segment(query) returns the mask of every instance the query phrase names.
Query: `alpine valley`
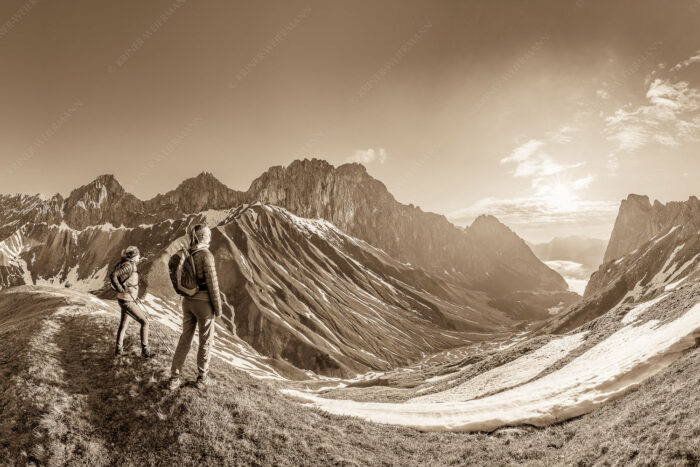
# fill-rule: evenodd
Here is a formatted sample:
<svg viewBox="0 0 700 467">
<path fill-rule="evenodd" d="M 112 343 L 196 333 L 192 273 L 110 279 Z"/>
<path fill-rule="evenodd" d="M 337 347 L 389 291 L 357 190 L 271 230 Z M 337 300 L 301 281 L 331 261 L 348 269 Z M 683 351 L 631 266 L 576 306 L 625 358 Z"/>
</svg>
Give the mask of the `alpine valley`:
<svg viewBox="0 0 700 467">
<path fill-rule="evenodd" d="M 528 244 L 494 216 L 482 215 L 466 228 L 455 226 L 442 216 L 400 203 L 359 164 L 331 165 L 315 158 L 268 169 L 243 192 L 230 189 L 206 172 L 185 181 L 173 190 L 144 201 L 127 192 L 113 176 L 104 175 L 64 196 L 1 195 L 0 202 L 0 338 L 3 342 L 0 384 L 2 415 L 0 454 L 23 463 L 90 463 L 92 453 L 107 463 L 149 463 L 149 459 L 196 462 L 203 449 L 220 463 L 282 464 L 322 452 L 331 464 L 395 463 L 409 455 L 416 466 L 430 463 L 437 445 L 446 464 L 462 464 L 466 458 L 486 463 L 560 464 L 562 459 L 587 464 L 652 459 L 661 464 L 695 464 L 700 426 L 700 353 L 700 203 L 697 198 L 663 204 L 633 193 L 623 200 L 605 254 L 601 243 L 573 237 L 534 247 L 545 261 L 576 261 L 593 270 L 582 296 L 568 290 L 567 282 L 535 255 Z M 162 395 L 173 344 L 181 329 L 181 306 L 168 277 L 169 256 L 185 245 L 185 229 L 195 223 L 208 223 L 224 305 L 217 332 L 212 372 L 216 385 L 203 397 L 187 386 L 174 395 Z M 152 342 L 158 357 L 145 362 L 131 353 L 115 364 L 112 353 L 119 313 L 106 277 L 127 245 L 138 245 L 145 259 L 139 267 L 141 300 L 153 320 Z M 110 446 L 144 446 L 129 456 Z M 137 345 L 136 331 L 132 327 L 126 345 Z M 205 411 L 208 424 L 198 424 Z"/>
</svg>

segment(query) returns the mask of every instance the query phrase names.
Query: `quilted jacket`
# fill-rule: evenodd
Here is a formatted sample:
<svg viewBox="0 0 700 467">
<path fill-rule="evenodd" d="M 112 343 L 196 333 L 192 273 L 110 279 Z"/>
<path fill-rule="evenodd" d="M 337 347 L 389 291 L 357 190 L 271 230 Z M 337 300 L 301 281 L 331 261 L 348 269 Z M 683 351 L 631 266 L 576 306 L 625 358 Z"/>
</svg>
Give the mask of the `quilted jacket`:
<svg viewBox="0 0 700 467">
<path fill-rule="evenodd" d="M 214 256 L 206 247 L 192 252 L 196 273 L 196 278 L 200 292 L 192 298 L 199 299 L 209 299 L 211 303 L 216 316 L 220 316 L 222 312 L 222 306 Z"/>
</svg>

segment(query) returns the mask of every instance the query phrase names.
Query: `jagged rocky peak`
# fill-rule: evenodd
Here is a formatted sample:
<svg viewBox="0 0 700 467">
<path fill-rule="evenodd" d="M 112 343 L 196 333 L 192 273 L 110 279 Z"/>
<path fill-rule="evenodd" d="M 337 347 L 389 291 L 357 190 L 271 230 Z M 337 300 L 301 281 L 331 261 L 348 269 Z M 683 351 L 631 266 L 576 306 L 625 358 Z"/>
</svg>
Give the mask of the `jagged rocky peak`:
<svg viewBox="0 0 700 467">
<path fill-rule="evenodd" d="M 484 214 L 477 217 L 468 228 L 468 229 L 476 231 L 485 232 L 494 232 L 492 231 L 507 232 L 513 233 L 510 229 L 502 223 L 493 215 Z"/>
<path fill-rule="evenodd" d="M 120 197 L 125 193 L 124 189 L 114 176 L 109 174 L 99 176 L 89 183 L 72 191 L 66 201 L 68 206 L 72 206 L 78 204 L 84 205 L 87 203 L 94 203 L 99 207 L 108 198 Z"/>
<path fill-rule="evenodd" d="M 65 202 L 63 209 L 63 216 L 66 223 L 71 227 L 77 229 L 82 229 L 88 226 L 109 223 L 117 225 L 130 225 L 144 211 L 143 202 L 125 190 L 112 174 L 99 175 L 95 180 L 79 188 L 73 190 Z"/>
<path fill-rule="evenodd" d="M 162 195 L 158 195 L 145 203 L 147 208 L 156 211 L 169 207 L 180 213 L 192 213 L 210 209 L 224 209 L 234 207 L 243 202 L 245 198 L 243 193 L 231 189 L 221 182 L 211 172 L 201 172 L 198 176 L 184 180 L 177 188 Z"/>
<path fill-rule="evenodd" d="M 530 250 L 525 241 L 493 215 L 479 215 L 465 231 L 469 237 L 476 238 L 493 244 L 502 249 L 506 249 L 510 246 Z"/>
<path fill-rule="evenodd" d="M 196 191 L 204 191 L 210 193 L 222 192 L 225 193 L 233 191 L 225 185 L 210 172 L 202 172 L 194 177 L 189 178 L 183 181 L 174 191 L 180 192 L 182 194 L 192 194 Z"/>
<path fill-rule="evenodd" d="M 664 204 L 657 200 L 652 204 L 647 196 L 631 194 L 626 199 L 622 200 L 614 227 L 604 258 L 605 263 L 619 258 L 634 250 L 654 236 L 677 226 L 683 229 L 694 228 L 700 212 L 700 204 L 695 196 L 690 196 L 687 202 L 671 202 Z"/>
</svg>

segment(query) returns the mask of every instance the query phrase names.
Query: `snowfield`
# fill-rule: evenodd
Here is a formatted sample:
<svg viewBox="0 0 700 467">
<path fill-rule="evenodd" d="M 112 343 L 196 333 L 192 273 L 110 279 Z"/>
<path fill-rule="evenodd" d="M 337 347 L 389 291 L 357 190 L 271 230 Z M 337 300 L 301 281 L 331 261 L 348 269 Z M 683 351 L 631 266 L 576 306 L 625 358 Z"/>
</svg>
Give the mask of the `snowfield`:
<svg viewBox="0 0 700 467">
<path fill-rule="evenodd" d="M 624 327 L 556 371 L 522 385 L 479 399 L 463 400 L 465 396 L 479 397 L 486 389 L 465 391 L 461 396 L 447 390 L 443 401 L 437 394 L 421 397 L 425 402 L 413 400 L 403 403 L 383 403 L 328 399 L 295 390 L 282 390 L 287 394 L 303 400 L 308 404 L 334 414 L 356 416 L 374 422 L 407 426 L 426 431 L 491 431 L 499 427 L 526 424 L 542 426 L 588 413 L 596 407 L 633 389 L 647 378 L 668 366 L 680 356 L 682 352 L 694 346 L 696 338 L 700 337 L 700 303 L 696 303 L 693 307 L 676 320 L 663 324 L 655 319 L 639 325 L 631 324 Z M 509 377 L 516 381 L 526 379 L 527 365 L 517 365 Z M 482 387 L 471 382 L 473 388 Z"/>
<path fill-rule="evenodd" d="M 522 384 L 532 379 L 579 346 L 580 346 L 587 332 L 556 338 L 542 347 L 511 362 L 480 374 L 462 384 L 444 391 L 411 399 L 409 402 L 419 403 L 430 402 L 468 401 L 496 391 L 502 390 Z"/>
</svg>

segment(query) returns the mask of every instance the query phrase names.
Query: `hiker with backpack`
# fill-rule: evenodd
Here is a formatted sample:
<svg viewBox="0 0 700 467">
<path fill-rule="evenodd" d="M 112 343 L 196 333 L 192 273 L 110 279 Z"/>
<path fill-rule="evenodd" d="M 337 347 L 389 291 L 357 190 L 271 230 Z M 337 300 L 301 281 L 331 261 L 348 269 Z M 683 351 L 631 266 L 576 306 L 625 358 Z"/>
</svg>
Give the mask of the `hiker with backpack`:
<svg viewBox="0 0 700 467">
<path fill-rule="evenodd" d="M 149 348 L 148 343 L 149 325 L 147 317 L 137 305 L 139 283 L 137 266 L 141 259 L 139 249 L 135 246 L 130 246 L 122 251 L 121 259 L 114 269 L 110 276 L 110 281 L 113 289 L 117 291 L 117 297 L 121 310 L 121 319 L 117 334 L 117 340 L 115 354 L 118 357 L 123 355 L 123 342 L 130 318 L 138 322 L 141 327 L 140 333 L 142 352 L 142 357 L 151 358 L 155 355 Z"/>
<path fill-rule="evenodd" d="M 195 384 L 195 388 L 202 389 L 208 385 L 208 370 L 215 332 L 215 318 L 222 315 L 222 305 L 214 257 L 208 248 L 211 240 L 211 231 L 205 224 L 197 224 L 190 231 L 190 248 L 181 250 L 171 257 L 169 264 L 171 280 L 177 293 L 183 296 L 182 304 L 183 312 L 183 329 L 174 354 L 168 386 L 172 391 L 181 385 L 181 372 L 193 338 L 196 327 L 199 331 L 199 346 L 197 356 L 198 375 Z"/>
</svg>

